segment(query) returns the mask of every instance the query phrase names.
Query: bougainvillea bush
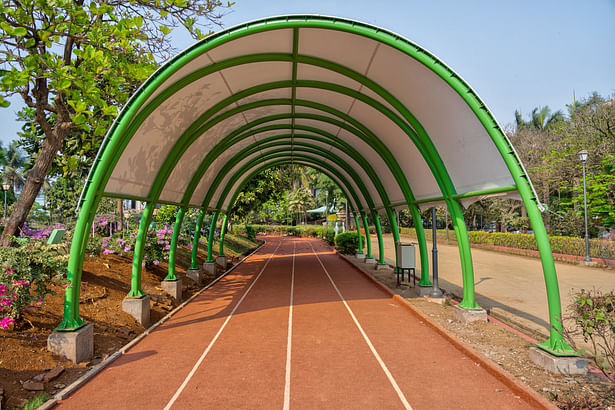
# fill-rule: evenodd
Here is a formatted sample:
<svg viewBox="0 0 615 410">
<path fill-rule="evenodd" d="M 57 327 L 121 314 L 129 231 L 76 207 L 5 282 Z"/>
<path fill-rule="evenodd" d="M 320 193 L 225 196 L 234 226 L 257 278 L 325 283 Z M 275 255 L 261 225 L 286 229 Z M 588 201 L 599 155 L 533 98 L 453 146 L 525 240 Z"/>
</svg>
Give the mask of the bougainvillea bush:
<svg viewBox="0 0 615 410">
<path fill-rule="evenodd" d="M 166 226 L 159 229 L 150 231 L 147 236 L 144 249 L 143 266 L 148 267 L 159 264 L 164 261 L 168 261 L 171 239 L 173 231 L 171 227 Z M 136 234 L 134 232 L 123 236 L 118 234 L 108 237 L 104 237 L 100 239 L 95 237 L 88 240 L 93 242 L 92 246 L 87 246 L 91 251 L 99 250 L 104 255 L 115 254 L 132 258 L 136 241 Z M 178 242 L 178 246 L 191 246 L 191 242 L 180 235 Z"/>
<path fill-rule="evenodd" d="M 43 303 L 46 296 L 55 293 L 54 289 L 55 285 L 64 285 L 67 266 L 67 256 L 58 252 L 56 247 L 46 245 L 41 241 L 32 240 L 17 247 L 8 247 L 0 248 L 0 328 L 6 329 L 13 322 L 21 322 L 24 312 L 35 309 Z"/>
</svg>

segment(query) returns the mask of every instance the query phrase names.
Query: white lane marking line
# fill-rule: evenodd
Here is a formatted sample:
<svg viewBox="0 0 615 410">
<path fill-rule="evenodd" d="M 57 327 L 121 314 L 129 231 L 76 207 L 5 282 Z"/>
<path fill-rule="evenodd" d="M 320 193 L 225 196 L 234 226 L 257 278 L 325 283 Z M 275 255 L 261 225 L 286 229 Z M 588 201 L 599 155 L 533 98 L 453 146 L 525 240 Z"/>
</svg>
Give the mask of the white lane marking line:
<svg viewBox="0 0 615 410">
<path fill-rule="evenodd" d="M 413 410 L 400 388 L 382 359 L 374 347 L 369 338 L 361 326 L 356 317 L 328 272 L 317 253 L 315 251 L 310 241 L 309 243 L 312 248 L 313 253 L 317 258 L 320 264 L 344 305 L 358 328 L 364 339 L 386 375 L 389 381 L 392 385 L 402 403 L 407 410 Z"/>
<path fill-rule="evenodd" d="M 293 253 L 291 275 L 291 287 L 289 309 L 288 332 L 287 346 L 286 365 L 285 385 L 284 396 L 284 403 L 283 410 L 289 410 L 290 406 L 290 392 L 291 370 L 291 354 L 292 332 L 293 299 L 294 293 L 295 258 L 296 252 L 296 243 L 293 239 Z"/>
<path fill-rule="evenodd" d="M 233 314 L 234 314 L 254 285 L 260 277 L 265 269 L 280 246 L 281 240 L 274 251 L 268 259 L 254 280 L 250 285 L 224 322 L 199 359 L 181 385 L 171 399 L 164 408 L 164 410 L 170 409 L 186 386 L 215 343 L 230 320 Z"/>
</svg>

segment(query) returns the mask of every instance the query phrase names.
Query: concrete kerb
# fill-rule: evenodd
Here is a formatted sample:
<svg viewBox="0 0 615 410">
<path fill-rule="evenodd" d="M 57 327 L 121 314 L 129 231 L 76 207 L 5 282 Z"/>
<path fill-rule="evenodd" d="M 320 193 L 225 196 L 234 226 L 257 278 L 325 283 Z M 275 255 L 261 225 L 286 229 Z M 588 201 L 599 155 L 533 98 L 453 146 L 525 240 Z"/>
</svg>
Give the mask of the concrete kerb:
<svg viewBox="0 0 615 410">
<path fill-rule="evenodd" d="M 265 241 L 220 276 L 201 289 L 154 324 L 147 329 L 141 334 L 97 365 L 93 367 L 81 377 L 68 386 L 63 389 L 42 405 L 38 407 L 38 410 L 44 410 L 52 408 L 60 401 L 70 396 L 75 391 L 106 367 L 125 353 L 136 344 L 179 311 L 198 296 L 216 283 L 243 263 L 249 257 L 261 249 L 266 244 L 266 240 Z"/>
<path fill-rule="evenodd" d="M 374 283 L 378 287 L 393 298 L 399 305 L 403 306 L 442 336 L 461 352 L 480 364 L 489 373 L 502 382 L 531 404 L 540 407 L 548 409 L 558 409 L 553 404 L 541 396 L 536 392 L 515 379 L 512 375 L 500 367 L 495 363 L 480 353 L 465 344 L 455 336 L 450 333 L 427 315 L 419 310 L 402 297 L 396 294 L 366 271 L 361 267 L 345 256 L 338 253 L 343 259 Z"/>
</svg>

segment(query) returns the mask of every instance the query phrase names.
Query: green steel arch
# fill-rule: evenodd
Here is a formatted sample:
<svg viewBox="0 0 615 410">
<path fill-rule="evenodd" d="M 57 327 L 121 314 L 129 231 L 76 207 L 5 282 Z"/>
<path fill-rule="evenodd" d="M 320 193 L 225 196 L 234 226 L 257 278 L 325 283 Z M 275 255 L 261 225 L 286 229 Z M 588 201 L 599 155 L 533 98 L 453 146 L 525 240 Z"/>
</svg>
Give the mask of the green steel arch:
<svg viewBox="0 0 615 410">
<path fill-rule="evenodd" d="M 489 138 L 509 174 L 504 180 L 512 180 L 525 205 L 535 233 L 540 252 L 548 298 L 551 328 L 551 337 L 540 347 L 561 355 L 573 353 L 558 333 L 561 310 L 556 274 L 547 234 L 540 215 L 541 207 L 525 171 L 512 146 L 487 108 L 474 92 L 457 74 L 428 52 L 405 39 L 385 30 L 355 21 L 318 16 L 284 16 L 244 24 L 213 35 L 175 57 L 149 79 L 130 100 L 107 135 L 87 181 L 72 245 L 68 271 L 69 286 L 66 291 L 64 319 L 57 330 L 68 331 L 81 327 L 84 323 L 79 316 L 79 289 L 83 257 L 88 231 L 101 197 L 105 195 L 142 197 L 131 192 L 106 190 L 110 180 L 116 181 L 125 163 L 122 156 L 127 152 L 145 120 L 157 113 L 156 108 L 192 82 L 210 73 L 222 72 L 229 67 L 249 67 L 253 63 L 285 61 L 292 66 L 291 80 L 264 83 L 244 88 L 210 107 L 182 133 L 160 167 L 147 195 L 146 213 L 152 210 L 164 188 L 165 183 L 183 155 L 206 130 L 201 126 L 213 127 L 240 111 L 235 108 L 221 112 L 243 98 L 278 89 L 290 89 L 291 98 L 269 99 L 267 105 L 291 105 L 293 133 L 301 114 L 294 108 L 300 106 L 319 109 L 334 115 L 363 133 L 374 137 L 373 142 L 381 144 L 379 154 L 390 151 L 391 138 L 382 134 L 391 123 L 406 134 L 427 164 L 442 193 L 441 197 L 412 199 L 410 187 L 401 189 L 410 207 L 427 202 L 445 202 L 450 209 L 460 243 L 460 253 L 464 275 L 464 308 L 475 308 L 475 301 L 465 293 L 473 285 L 471 256 L 460 201 L 465 198 L 510 190 L 511 183 L 494 182 L 496 186 L 488 189 L 464 189 L 459 193 L 451 176 L 478 186 L 483 182 L 472 180 L 472 174 L 457 172 L 464 167 L 455 161 L 445 160 L 439 151 L 444 150 L 450 158 L 451 148 L 441 144 L 442 131 L 432 127 L 428 135 L 423 116 L 420 120 L 397 95 L 377 80 L 377 74 L 361 75 L 358 70 L 331 61 L 336 56 L 327 49 L 328 45 L 314 40 L 325 31 L 331 43 L 357 38 L 358 44 L 376 44 L 372 56 L 373 61 L 397 60 L 431 81 L 434 77 L 443 91 L 433 88 L 433 93 L 441 92 L 446 94 L 452 110 L 469 110 L 468 123 L 458 125 L 471 133 L 477 120 L 480 125 L 480 135 Z M 362 103 L 384 115 L 385 119 L 378 130 L 371 131 L 352 116 L 314 101 L 303 101 L 296 95 L 305 88 L 336 92 Z M 255 35 L 289 36 L 289 29 L 292 34 L 292 48 L 286 52 L 265 51 L 217 58 L 217 50 L 233 51 L 233 45 Z M 373 98 L 358 90 L 325 81 L 299 79 L 304 66 L 314 66 L 334 72 L 359 83 L 379 98 Z M 329 52 L 327 59 L 300 52 L 315 45 L 323 48 L 323 54 Z M 190 71 L 191 65 L 206 53 L 211 53 L 210 64 Z M 265 105 L 260 100 L 242 104 L 241 109 L 262 109 Z M 148 220 L 144 217 L 141 228 L 148 228 Z M 403 178 L 397 181 L 401 186 L 407 175 L 401 174 Z M 329 169 L 332 165 L 324 162 L 322 168 Z M 390 218 L 391 208 L 384 206 Z"/>
</svg>

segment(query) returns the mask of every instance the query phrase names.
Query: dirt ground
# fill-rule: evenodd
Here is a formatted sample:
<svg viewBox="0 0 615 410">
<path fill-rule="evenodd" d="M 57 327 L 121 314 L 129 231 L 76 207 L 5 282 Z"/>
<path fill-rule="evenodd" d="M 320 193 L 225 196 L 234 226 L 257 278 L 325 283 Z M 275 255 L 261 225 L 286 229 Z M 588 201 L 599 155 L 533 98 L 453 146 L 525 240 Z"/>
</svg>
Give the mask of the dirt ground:
<svg viewBox="0 0 615 410">
<path fill-rule="evenodd" d="M 94 356 L 91 362 L 76 364 L 47 351 L 47 337 L 62 319 L 64 292 L 62 288 L 56 289 L 57 294 L 48 296 L 44 305 L 31 314 L 25 315 L 33 327 L 27 323 L 24 330 L 0 331 L 0 409 L 21 407 L 27 401 L 43 393 L 52 395 L 70 384 L 95 365 L 146 330 L 121 308 L 122 301 L 130 289 L 132 259 L 111 254 L 94 258 L 87 258 L 84 263 L 80 301 L 80 315 L 85 321 L 94 325 Z M 162 264 L 143 270 L 142 283 L 143 290 L 151 297 L 151 324 L 155 323 L 179 304 L 159 287 L 168 270 L 168 264 Z M 185 276 L 185 270 L 190 264 L 190 249 L 178 248 L 176 275 L 182 279 L 184 300 L 188 298 L 199 289 L 192 280 Z M 34 383 L 48 371 L 64 368 L 53 380 Z M 240 253 L 227 249 L 230 266 L 239 260 Z M 206 259 L 206 248 L 199 248 L 200 263 Z M 26 387 L 37 389 L 27 391 Z"/>
<path fill-rule="evenodd" d="M 596 408 L 605 409 L 615 408 L 615 384 L 608 382 L 599 372 L 591 373 L 585 376 L 564 376 L 551 373 L 535 365 L 529 358 L 529 349 L 535 345 L 493 322 L 476 322 L 466 326 L 453 320 L 455 296 L 451 294 L 446 294 L 445 304 L 438 304 L 417 296 L 413 289 L 407 286 L 397 286 L 396 278 L 391 269 L 379 270 L 364 269 L 396 293 L 404 297 L 411 303 L 461 340 L 499 365 L 519 380 L 535 390 L 561 408 L 572 409 Z M 367 266 L 360 263 L 361 267 Z"/>
</svg>

